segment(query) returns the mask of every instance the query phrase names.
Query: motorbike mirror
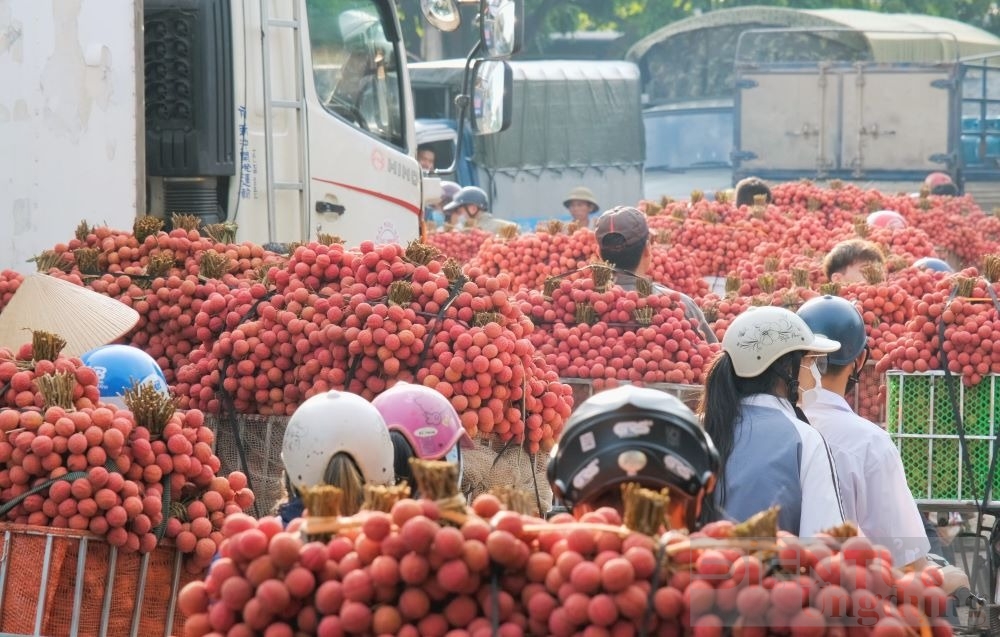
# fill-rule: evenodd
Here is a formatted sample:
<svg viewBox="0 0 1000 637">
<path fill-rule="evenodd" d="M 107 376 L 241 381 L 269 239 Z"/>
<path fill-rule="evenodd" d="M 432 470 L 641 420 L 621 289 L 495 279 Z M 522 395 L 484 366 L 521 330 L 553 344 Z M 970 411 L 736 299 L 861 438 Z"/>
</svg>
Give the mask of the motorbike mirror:
<svg viewBox="0 0 1000 637">
<path fill-rule="evenodd" d="M 472 129 L 475 134 L 482 135 L 497 133 L 507 129 L 511 122 L 512 100 L 511 89 L 513 81 L 511 67 L 506 61 L 478 60 L 473 69 L 472 110 Z"/>
<path fill-rule="evenodd" d="M 453 32 L 460 26 L 460 15 L 456 0 L 421 0 L 421 9 L 424 16 L 430 24 L 444 32 Z"/>
<path fill-rule="evenodd" d="M 510 57 L 520 51 L 522 44 L 522 38 L 523 16 L 521 15 L 522 5 L 515 0 L 485 0 L 482 6 L 483 14 L 480 23 L 480 33 L 486 57 L 494 59 Z"/>
</svg>

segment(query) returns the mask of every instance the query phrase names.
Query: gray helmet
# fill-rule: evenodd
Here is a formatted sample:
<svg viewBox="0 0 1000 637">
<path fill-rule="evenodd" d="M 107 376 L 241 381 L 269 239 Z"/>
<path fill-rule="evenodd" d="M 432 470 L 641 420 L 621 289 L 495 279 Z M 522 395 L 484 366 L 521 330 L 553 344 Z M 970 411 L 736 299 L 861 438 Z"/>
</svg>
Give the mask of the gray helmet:
<svg viewBox="0 0 1000 637">
<path fill-rule="evenodd" d="M 441 181 L 441 193 L 440 205 L 445 206 L 452 202 L 457 193 L 461 190 L 461 186 L 454 182 L 450 181 Z"/>
<path fill-rule="evenodd" d="M 485 191 L 480 188 L 473 186 L 467 186 L 459 190 L 455 195 L 451 202 L 444 206 L 443 210 L 449 212 L 462 206 L 471 204 L 476 205 L 483 211 L 489 211 L 489 200 Z"/>
<path fill-rule="evenodd" d="M 925 257 L 916 261 L 913 265 L 916 267 L 938 272 L 950 273 L 954 271 L 949 264 L 941 259 L 930 257 Z"/>
</svg>

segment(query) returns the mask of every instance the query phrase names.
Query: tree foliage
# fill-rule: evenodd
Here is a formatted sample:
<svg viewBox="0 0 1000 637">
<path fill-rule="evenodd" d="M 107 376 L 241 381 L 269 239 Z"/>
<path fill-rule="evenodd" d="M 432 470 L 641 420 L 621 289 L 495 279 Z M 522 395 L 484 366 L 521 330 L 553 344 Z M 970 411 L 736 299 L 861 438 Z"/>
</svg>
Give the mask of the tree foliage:
<svg viewBox="0 0 1000 637">
<path fill-rule="evenodd" d="M 804 9 L 829 8 L 859 9 L 892 13 L 911 13 L 932 15 L 955 19 L 1000 35 L 1000 11 L 997 0 L 522 0 L 525 12 L 525 50 L 536 54 L 544 52 L 550 34 L 594 30 L 613 30 L 623 34 L 621 41 L 625 49 L 641 38 L 672 22 L 703 12 L 743 6 L 763 5 Z M 420 41 L 424 28 L 418 0 L 398 0 L 403 18 L 404 35 L 411 53 L 422 58 Z M 468 18 L 459 32 L 444 35 L 442 43 L 446 57 L 464 56 L 475 41 L 475 29 Z"/>
</svg>

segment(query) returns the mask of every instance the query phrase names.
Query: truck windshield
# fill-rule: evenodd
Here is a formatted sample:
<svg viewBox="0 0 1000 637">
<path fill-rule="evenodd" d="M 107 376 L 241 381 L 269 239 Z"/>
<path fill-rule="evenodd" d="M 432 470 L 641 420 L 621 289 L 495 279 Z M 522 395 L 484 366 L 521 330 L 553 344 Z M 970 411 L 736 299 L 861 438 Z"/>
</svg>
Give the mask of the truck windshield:
<svg viewBox="0 0 1000 637">
<path fill-rule="evenodd" d="M 375 2 L 362 0 L 308 0 L 307 5 L 313 74 L 318 96 L 326 110 L 356 127 L 375 135 L 396 146 L 405 149 L 405 140 L 399 71 L 400 65 L 396 47 L 388 40 L 381 15 Z"/>
<path fill-rule="evenodd" d="M 644 115 L 646 146 L 645 169 L 660 169 L 679 170 L 702 167 L 731 166 L 730 153 L 733 147 L 733 113 L 728 108 L 704 111 L 648 112 Z"/>
</svg>

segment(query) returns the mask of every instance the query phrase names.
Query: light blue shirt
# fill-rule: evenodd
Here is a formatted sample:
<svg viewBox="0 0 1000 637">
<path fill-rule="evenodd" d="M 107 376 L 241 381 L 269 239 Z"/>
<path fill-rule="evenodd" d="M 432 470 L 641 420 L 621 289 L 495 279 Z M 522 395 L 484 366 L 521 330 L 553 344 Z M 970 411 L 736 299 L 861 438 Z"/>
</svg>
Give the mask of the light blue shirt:
<svg viewBox="0 0 1000 637">
<path fill-rule="evenodd" d="M 790 403 L 769 394 L 759 394 L 742 399 L 740 417 L 735 424 L 734 447 L 725 467 L 725 483 L 715 491 L 716 502 L 720 502 L 724 492 L 725 502 L 721 509 L 727 518 L 742 521 L 775 505 L 780 505 L 779 528 L 805 538 L 840 525 L 845 521 L 834 460 L 821 434 L 810 425 L 798 419 Z"/>
</svg>

